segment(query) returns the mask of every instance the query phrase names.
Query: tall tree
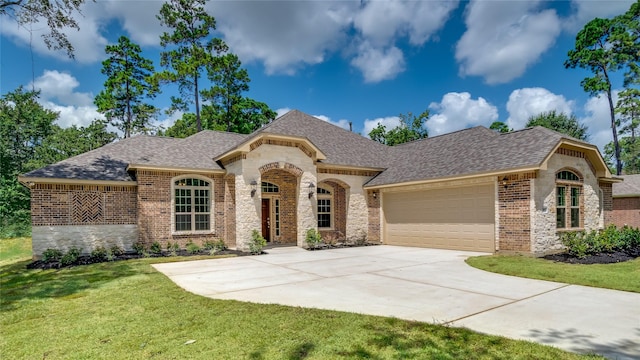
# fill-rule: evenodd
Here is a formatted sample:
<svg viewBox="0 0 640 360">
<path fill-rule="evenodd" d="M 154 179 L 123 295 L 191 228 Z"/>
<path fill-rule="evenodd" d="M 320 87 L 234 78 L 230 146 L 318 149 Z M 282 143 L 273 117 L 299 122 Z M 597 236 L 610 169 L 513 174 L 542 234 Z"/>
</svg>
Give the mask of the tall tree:
<svg viewBox="0 0 640 360">
<path fill-rule="evenodd" d="M 98 106 L 98 111 L 104 114 L 111 124 L 122 130 L 126 139 L 136 132 L 146 132 L 152 119 L 157 112 L 155 107 L 143 102 L 145 98 L 154 98 L 158 90 L 156 85 L 149 81 L 154 69 L 152 62 L 142 56 L 140 46 L 132 42 L 125 36 L 120 36 L 117 44 L 106 46 L 105 51 L 109 56 L 102 64 L 102 73 L 108 77 L 104 85 L 105 89 L 97 95 L 94 102 Z"/>
<path fill-rule="evenodd" d="M 7 16 L 15 19 L 19 25 L 26 28 L 26 24 L 38 23 L 42 20 L 46 21 L 50 31 L 46 34 L 42 35 L 45 43 L 49 49 L 65 51 L 70 58 L 74 58 L 74 49 L 63 30 L 67 28 L 78 30 L 80 29 L 78 24 L 74 17 L 74 13 L 81 14 L 80 7 L 84 2 L 84 0 L 0 0 L 0 16 Z"/>
<path fill-rule="evenodd" d="M 622 164 L 612 92 L 612 86 L 611 73 L 623 69 L 627 69 L 627 74 L 633 74 L 637 65 L 638 56 L 637 51 L 638 36 L 637 25 L 637 21 L 634 21 L 633 13 L 638 11 L 637 3 L 631 7 L 627 13 L 611 19 L 604 19 L 596 18 L 586 24 L 576 37 L 575 48 L 568 52 L 568 58 L 564 64 L 566 68 L 583 68 L 592 72 L 594 76 L 584 78 L 581 82 L 583 89 L 594 97 L 602 93 L 606 94 L 609 106 L 610 120 L 613 138 L 613 144 L 616 162 L 616 173 L 620 174 L 622 170 Z"/>
<path fill-rule="evenodd" d="M 620 92 L 616 108 L 616 112 L 620 123 L 619 137 L 623 173 L 628 174 L 636 174 L 640 173 L 640 89 L 628 87 L 624 91 Z M 611 158 L 613 154 L 613 144 L 611 143 L 605 147 L 605 154 L 607 158 Z"/>
<path fill-rule="evenodd" d="M 552 111 L 546 112 L 530 117 L 526 123 L 526 127 L 541 126 L 570 136 L 580 140 L 586 141 L 588 138 L 588 127 L 580 123 L 575 115 L 568 115 L 564 113 L 559 113 L 554 110 Z"/>
<path fill-rule="evenodd" d="M 3 95 L 0 99 L 0 227 L 4 227 L 14 223 L 24 223 L 29 221 L 29 191 L 18 183 L 17 176 L 33 169 L 29 167 L 36 154 L 37 149 L 54 130 L 54 122 L 59 115 L 51 110 L 44 109 L 37 101 L 39 92 L 25 90 L 20 86 L 18 89 Z"/>
<path fill-rule="evenodd" d="M 197 131 L 202 131 L 202 126 L 200 112 L 200 79 L 208 64 L 212 63 L 214 58 L 213 53 L 225 51 L 226 46 L 222 40 L 211 37 L 211 32 L 217 27 L 214 17 L 209 15 L 204 9 L 205 0 L 172 0 L 162 5 L 158 18 L 163 26 L 173 29 L 172 33 L 165 32 L 160 36 L 161 44 L 165 49 L 161 54 L 161 65 L 168 69 L 157 74 L 157 80 L 164 82 L 169 82 L 178 84 L 181 97 L 172 97 L 172 111 L 178 110 L 187 111 L 189 104 L 194 104 L 195 108 Z"/>
<path fill-rule="evenodd" d="M 426 110 L 418 116 L 414 116 L 410 111 L 407 115 L 401 114 L 399 116 L 400 124 L 396 127 L 387 131 L 385 126 L 379 123 L 377 127 L 375 128 L 368 134 L 371 139 L 387 145 L 392 146 L 428 137 L 428 133 L 424 125 L 429 116 L 428 110 Z"/>
</svg>

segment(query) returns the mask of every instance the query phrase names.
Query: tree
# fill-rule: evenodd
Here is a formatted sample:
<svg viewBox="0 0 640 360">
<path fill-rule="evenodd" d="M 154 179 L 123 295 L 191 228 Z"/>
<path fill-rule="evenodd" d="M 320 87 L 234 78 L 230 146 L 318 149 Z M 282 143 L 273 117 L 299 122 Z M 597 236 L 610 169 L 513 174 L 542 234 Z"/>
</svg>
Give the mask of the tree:
<svg viewBox="0 0 640 360">
<path fill-rule="evenodd" d="M 622 173 L 627 174 L 640 174 L 640 141 L 637 137 L 634 141 L 629 137 L 621 137 L 619 142 L 621 149 L 621 157 L 623 165 Z M 611 142 L 605 146 L 605 158 L 613 173 L 615 166 L 613 166 L 614 152 L 613 143 Z"/>
<path fill-rule="evenodd" d="M 501 121 L 495 121 L 490 125 L 490 129 L 491 129 L 499 133 L 507 133 L 511 131 L 508 126 L 508 125 Z"/>
<path fill-rule="evenodd" d="M 197 131 L 202 131 L 202 126 L 200 112 L 200 77 L 208 65 L 214 61 L 213 51 L 218 52 L 225 50 L 226 46 L 222 40 L 215 38 L 210 38 L 210 33 L 217 27 L 214 17 L 208 15 L 204 9 L 205 0 L 172 0 L 162 5 L 158 18 L 162 25 L 173 29 L 172 33 L 165 32 L 160 36 L 161 44 L 165 49 L 161 54 L 161 65 L 168 69 L 157 74 L 156 79 L 161 82 L 168 82 L 178 84 L 181 97 L 172 97 L 172 104 L 171 111 L 179 110 L 186 111 L 189 104 L 194 104 L 195 110 Z"/>
<path fill-rule="evenodd" d="M 241 67 L 241 62 L 235 54 L 229 53 L 218 57 L 207 66 L 208 78 L 213 83 L 213 87 L 207 90 L 202 91 L 203 99 L 210 101 L 212 114 L 218 114 L 216 121 L 225 125 L 227 131 L 231 131 L 234 121 L 237 121 L 237 114 L 238 104 L 243 100 L 242 93 L 248 91 L 250 79 L 247 70 Z"/>
<path fill-rule="evenodd" d="M 588 137 L 588 127 L 580 123 L 575 115 L 568 115 L 564 113 L 558 113 L 554 110 L 552 111 L 546 112 L 530 117 L 526 123 L 526 127 L 540 126 L 565 134 L 580 140 L 587 141 Z"/>
<path fill-rule="evenodd" d="M 36 154 L 36 150 L 54 130 L 54 122 L 59 115 L 51 110 L 44 109 L 37 101 L 40 92 L 32 91 L 26 91 L 21 87 L 4 95 L 0 99 L 0 228 L 19 223 L 23 224 L 29 221 L 30 198 L 28 189 L 18 183 L 17 176 L 33 169 L 29 166 Z"/>
<path fill-rule="evenodd" d="M 594 76 L 584 78 L 581 82 L 583 89 L 591 95 L 596 96 L 602 93 L 606 94 L 610 111 L 610 120 L 613 138 L 613 144 L 616 162 L 616 173 L 620 174 L 622 170 L 622 165 L 612 93 L 611 73 L 621 69 L 626 68 L 627 79 L 633 75 L 637 69 L 638 53 L 638 24 L 637 19 L 638 3 L 632 5 L 628 12 L 613 19 L 604 19 L 596 18 L 586 24 L 576 37 L 575 48 L 568 52 L 568 58 L 564 64 L 566 68 L 582 68 L 591 71 Z"/>
<path fill-rule="evenodd" d="M 45 43 L 49 49 L 65 51 L 70 58 L 74 58 L 74 49 L 67 37 L 62 31 L 66 28 L 79 30 L 79 26 L 73 17 L 74 12 L 80 13 L 80 6 L 85 2 L 82 0 L 0 0 L 0 16 L 7 16 L 15 19 L 19 25 L 24 27 L 26 24 L 38 23 L 42 20 L 46 21 L 49 28 L 50 32 L 42 35 Z"/>
<path fill-rule="evenodd" d="M 142 102 L 145 97 L 153 98 L 158 91 L 157 86 L 148 81 L 154 72 L 154 68 L 151 61 L 141 56 L 141 47 L 133 43 L 125 36 L 121 36 L 116 45 L 107 45 L 105 51 L 109 56 L 102 64 L 103 66 L 101 72 L 108 77 L 104 84 L 105 89 L 96 96 L 95 101 L 99 112 L 103 113 L 112 125 L 123 131 L 125 139 L 130 137 L 132 133 L 145 132 L 149 129 L 151 120 L 157 113 L 157 109 L 153 106 Z"/>
<path fill-rule="evenodd" d="M 399 115 L 400 125 L 388 131 L 387 131 L 385 126 L 379 123 L 368 135 L 373 140 L 387 145 L 392 146 L 428 137 L 428 133 L 424 125 L 429 116 L 428 110 L 426 110 L 418 116 L 414 116 L 410 111 L 407 115 L 401 114 Z"/>
<path fill-rule="evenodd" d="M 195 114 L 191 113 L 185 113 L 182 117 L 175 122 L 172 126 L 163 131 L 162 130 L 158 132 L 158 136 L 165 136 L 179 138 L 185 138 L 194 134 L 197 133 L 196 118 Z"/>
<path fill-rule="evenodd" d="M 628 88 L 619 93 L 619 97 L 616 110 L 620 127 L 619 132 L 620 138 L 619 138 L 621 157 L 623 167 L 622 169 L 625 174 L 640 174 L 640 90 L 635 88 Z M 609 160 L 614 154 L 612 142 L 605 147 L 605 154 Z"/>
</svg>

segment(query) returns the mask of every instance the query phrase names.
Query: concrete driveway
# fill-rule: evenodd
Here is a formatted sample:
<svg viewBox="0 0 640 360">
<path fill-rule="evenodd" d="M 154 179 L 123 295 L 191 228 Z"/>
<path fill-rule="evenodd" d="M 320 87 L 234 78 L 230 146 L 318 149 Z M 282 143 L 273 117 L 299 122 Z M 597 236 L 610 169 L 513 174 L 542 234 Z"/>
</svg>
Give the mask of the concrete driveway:
<svg viewBox="0 0 640 360">
<path fill-rule="evenodd" d="M 153 266 L 187 291 L 212 298 L 336 310 L 393 317 L 469 328 L 481 332 L 534 341 L 576 352 L 596 352 L 612 358 L 640 358 L 640 294 L 513 277 L 486 272 L 467 266 L 464 260 L 480 253 L 390 246 L 378 246 L 316 251 L 308 251 L 294 247 L 268 249 L 268 255 L 162 264 Z"/>
</svg>

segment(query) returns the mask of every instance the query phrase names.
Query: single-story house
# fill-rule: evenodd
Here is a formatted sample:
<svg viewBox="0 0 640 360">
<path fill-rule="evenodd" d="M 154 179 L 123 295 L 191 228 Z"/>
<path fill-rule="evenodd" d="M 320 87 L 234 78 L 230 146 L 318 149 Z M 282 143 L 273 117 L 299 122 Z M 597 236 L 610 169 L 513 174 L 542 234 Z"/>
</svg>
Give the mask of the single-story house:
<svg viewBox="0 0 640 360">
<path fill-rule="evenodd" d="M 537 127 L 501 134 L 483 127 L 476 127 L 391 147 L 379 143 L 298 111 L 291 111 L 250 135 L 210 131 L 203 131 L 184 139 L 140 135 L 119 141 L 23 175 L 19 180 L 31 189 L 33 247 L 34 257 L 48 248 L 67 249 L 74 245 L 88 252 L 98 246 L 118 245 L 128 249 L 137 241 L 145 243 L 200 243 L 209 239 L 221 239 L 231 248 L 246 249 L 253 230 L 258 230 L 270 243 L 303 246 L 307 229 L 317 229 L 326 240 L 365 240 L 387 244 L 490 252 L 519 252 L 539 254 L 561 249 L 557 234 L 569 230 L 601 228 L 610 221 L 612 210 L 612 184 L 620 179 L 613 178 L 596 146 L 541 127 Z"/>
<path fill-rule="evenodd" d="M 640 174 L 634 175 L 621 175 L 620 177 L 625 180 L 620 183 L 614 183 L 613 188 L 613 198 L 612 223 L 619 227 L 626 225 L 633 227 L 640 227 Z"/>
</svg>

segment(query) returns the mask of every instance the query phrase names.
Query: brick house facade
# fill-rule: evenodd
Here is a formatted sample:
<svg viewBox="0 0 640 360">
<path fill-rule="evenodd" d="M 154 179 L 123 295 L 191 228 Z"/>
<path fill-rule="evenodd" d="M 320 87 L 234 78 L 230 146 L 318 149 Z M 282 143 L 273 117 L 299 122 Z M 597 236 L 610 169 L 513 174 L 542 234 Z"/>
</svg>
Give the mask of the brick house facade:
<svg viewBox="0 0 640 360">
<path fill-rule="evenodd" d="M 622 176 L 624 182 L 614 184 L 609 190 L 612 194 L 612 203 L 606 204 L 610 209 L 610 215 L 607 223 L 611 223 L 621 227 L 626 225 L 633 227 L 640 227 L 640 174 Z"/>
<path fill-rule="evenodd" d="M 21 176 L 20 181 L 32 190 L 33 256 L 38 256 L 47 248 L 66 249 L 74 245 L 89 253 L 94 247 L 117 245 L 130 250 L 135 242 L 185 245 L 189 242 L 200 244 L 208 240 L 222 240 L 231 248 L 246 249 L 253 230 L 257 230 L 272 243 L 304 245 L 306 230 L 317 229 L 326 242 L 365 240 L 390 244 L 435 247 L 491 252 L 512 251 L 539 254 L 559 249 L 558 233 L 569 230 L 601 228 L 617 215 L 610 186 L 618 180 L 612 177 L 595 146 L 538 127 L 501 135 L 480 126 L 391 148 L 297 111 L 291 111 L 251 135 L 204 131 L 185 139 L 160 138 L 140 136 L 123 140 Z"/>
</svg>

